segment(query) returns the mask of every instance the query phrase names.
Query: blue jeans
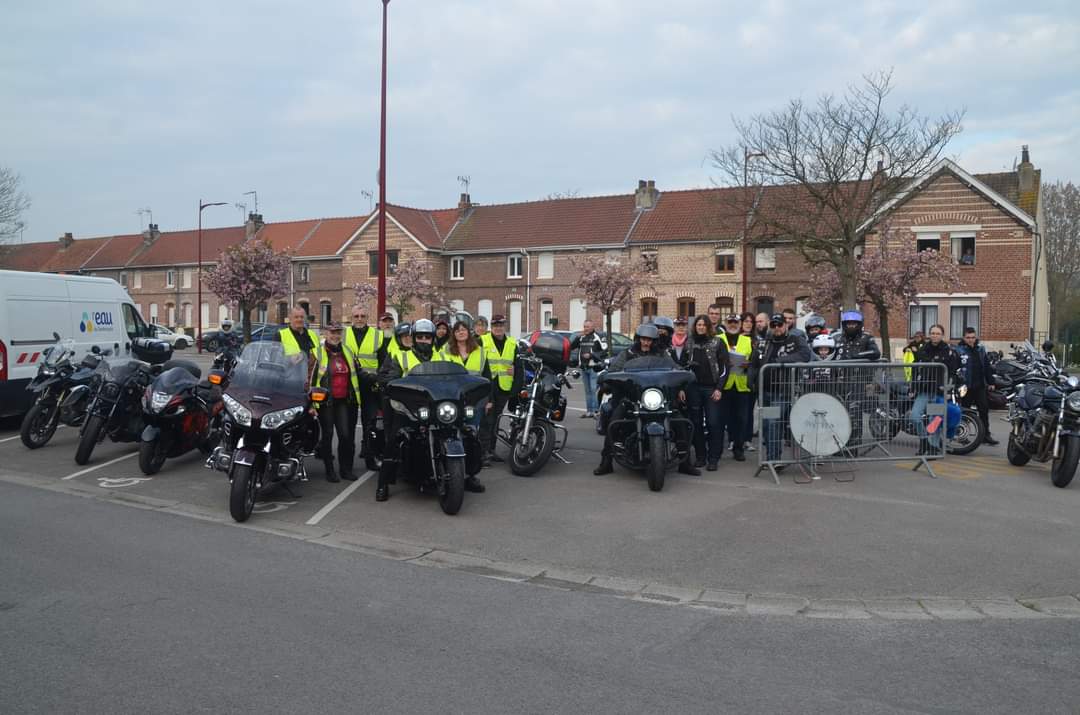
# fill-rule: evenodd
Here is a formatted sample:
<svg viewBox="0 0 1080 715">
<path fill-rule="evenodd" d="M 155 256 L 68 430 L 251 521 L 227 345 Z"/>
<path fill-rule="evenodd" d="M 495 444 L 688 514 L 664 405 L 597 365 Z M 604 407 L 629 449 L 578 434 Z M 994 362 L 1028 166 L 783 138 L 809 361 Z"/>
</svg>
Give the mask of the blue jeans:
<svg viewBox="0 0 1080 715">
<path fill-rule="evenodd" d="M 767 460 L 772 462 L 782 458 L 785 427 L 790 414 L 791 404 L 780 395 L 769 395 L 766 392 L 765 399 L 767 407 L 779 407 L 782 415 L 777 419 L 762 419 L 762 429 L 763 433 L 762 439 L 765 444 Z"/>
<path fill-rule="evenodd" d="M 721 419 L 721 402 L 710 399 L 715 387 L 694 384 L 687 391 L 689 406 L 689 417 L 693 425 L 692 441 L 698 459 L 714 463 L 720 459 L 723 453 L 723 423 Z M 706 450 L 706 438 L 702 422 L 708 425 L 708 442 Z"/>
<path fill-rule="evenodd" d="M 925 418 L 928 405 L 936 400 L 936 396 L 930 394 L 920 393 L 915 398 L 910 415 L 911 422 L 913 423 L 916 433 L 922 439 L 926 439 L 928 435 L 925 422 Z M 943 417 L 942 422 L 932 435 L 929 435 L 929 442 L 934 446 L 935 450 L 941 450 L 942 438 L 941 436 L 946 429 L 946 425 Z"/>
<path fill-rule="evenodd" d="M 595 414 L 599 409 L 599 405 L 597 397 L 597 374 L 590 368 L 586 368 L 582 370 L 582 377 L 585 393 L 586 411 Z"/>
</svg>

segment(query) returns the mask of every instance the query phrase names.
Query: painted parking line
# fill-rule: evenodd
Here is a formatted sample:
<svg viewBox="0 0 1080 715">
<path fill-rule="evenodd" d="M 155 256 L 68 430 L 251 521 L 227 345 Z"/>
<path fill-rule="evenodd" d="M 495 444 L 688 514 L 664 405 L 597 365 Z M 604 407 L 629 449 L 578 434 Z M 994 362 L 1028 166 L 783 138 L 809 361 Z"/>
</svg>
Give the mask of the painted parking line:
<svg viewBox="0 0 1080 715">
<path fill-rule="evenodd" d="M 21 435 L 17 434 L 13 436 L 0 439 L 0 444 L 18 439 L 19 439 Z M 56 429 L 56 432 L 64 428 L 64 425 L 60 425 Z"/>
<path fill-rule="evenodd" d="M 131 452 L 98 465 L 85 469 L 62 478 L 62 480 L 70 480 L 99 469 L 138 455 L 138 452 Z"/>
<path fill-rule="evenodd" d="M 367 471 L 354 482 L 343 490 L 332 500 L 315 514 L 305 523 L 308 525 L 316 525 L 334 509 L 338 506 L 353 492 L 368 480 L 376 472 L 372 471 Z"/>
</svg>

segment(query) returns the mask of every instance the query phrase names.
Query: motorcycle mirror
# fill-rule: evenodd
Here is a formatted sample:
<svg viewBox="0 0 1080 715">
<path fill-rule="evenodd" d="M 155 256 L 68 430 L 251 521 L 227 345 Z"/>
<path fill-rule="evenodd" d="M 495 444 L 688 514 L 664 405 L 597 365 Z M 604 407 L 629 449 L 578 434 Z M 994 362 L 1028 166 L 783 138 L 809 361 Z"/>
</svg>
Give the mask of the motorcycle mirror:
<svg viewBox="0 0 1080 715">
<path fill-rule="evenodd" d="M 102 353 L 101 352 L 100 348 L 96 345 L 95 345 L 91 347 L 91 352 L 96 355 L 100 355 Z"/>
<path fill-rule="evenodd" d="M 213 385 L 221 385 L 224 380 L 224 372 L 219 370 L 212 370 L 208 376 L 208 381 Z"/>
<path fill-rule="evenodd" d="M 310 397 L 313 402 L 320 403 L 325 402 L 329 396 L 328 390 L 316 387 L 311 389 Z"/>
<path fill-rule="evenodd" d="M 1053 342 L 1048 340 L 1042 344 L 1042 350 L 1045 352 L 1051 352 L 1055 347 Z"/>
<path fill-rule="evenodd" d="M 571 377 L 575 379 L 580 379 L 580 378 L 582 374 L 580 370 L 575 369 L 570 372 Z"/>
<path fill-rule="evenodd" d="M 55 331 L 52 333 L 54 340 L 60 341 L 60 335 L 56 332 Z"/>
</svg>

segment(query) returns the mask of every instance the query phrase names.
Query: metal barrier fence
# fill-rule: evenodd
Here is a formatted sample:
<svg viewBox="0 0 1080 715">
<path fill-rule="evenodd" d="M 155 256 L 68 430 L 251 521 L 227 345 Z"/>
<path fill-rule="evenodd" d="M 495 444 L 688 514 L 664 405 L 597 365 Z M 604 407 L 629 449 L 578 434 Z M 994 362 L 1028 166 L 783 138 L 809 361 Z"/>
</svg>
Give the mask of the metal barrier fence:
<svg viewBox="0 0 1080 715">
<path fill-rule="evenodd" d="M 764 365 L 758 376 L 758 403 L 759 465 L 755 477 L 767 469 L 779 485 L 779 472 L 790 466 L 796 467 L 795 483 L 804 483 L 819 479 L 823 468 L 829 470 L 837 481 L 854 480 L 854 465 L 861 463 L 914 460 L 914 470 L 924 466 L 930 476 L 936 477 L 929 461 L 941 459 L 947 451 L 949 383 L 945 365 L 932 363 L 900 363 L 821 361 L 809 363 Z"/>
</svg>

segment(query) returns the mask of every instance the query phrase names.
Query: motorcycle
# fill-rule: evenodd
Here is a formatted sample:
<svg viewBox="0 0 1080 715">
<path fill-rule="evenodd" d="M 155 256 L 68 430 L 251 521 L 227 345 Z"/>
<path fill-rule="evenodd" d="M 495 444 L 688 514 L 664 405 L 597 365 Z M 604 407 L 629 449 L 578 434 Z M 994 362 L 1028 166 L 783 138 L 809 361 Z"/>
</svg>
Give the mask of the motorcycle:
<svg viewBox="0 0 1080 715">
<path fill-rule="evenodd" d="M 323 388 L 309 388 L 307 362 L 303 355 L 286 355 L 280 343 L 254 342 L 245 347 L 237 361 L 228 386 L 224 393 L 220 444 L 213 448 L 205 467 L 226 473 L 230 480 L 229 511 L 235 521 L 244 523 L 251 515 L 259 492 L 274 486 L 288 487 L 289 483 L 307 480 L 304 460 L 313 455 L 319 440 L 320 430 L 313 406 L 324 401 L 329 393 Z M 221 385 L 225 377 L 223 371 L 211 371 L 208 381 Z"/>
<path fill-rule="evenodd" d="M 504 419 L 508 423 L 505 429 L 500 425 L 498 436 L 510 448 L 509 463 L 512 473 L 519 476 L 532 476 L 542 468 L 553 455 L 566 464 L 570 463 L 559 454 L 566 445 L 568 430 L 559 423 L 565 418 L 567 401 L 561 389 L 573 389 L 567 377 L 579 378 L 580 370 L 566 371 L 566 363 L 556 364 L 528 351 L 535 347 L 524 341 L 519 348 L 518 359 L 522 373 L 522 383 L 510 407 L 511 411 L 498 417 L 501 424 Z"/>
<path fill-rule="evenodd" d="M 1002 388 L 1015 391 L 1009 399 L 1009 419 L 1011 427 L 1006 453 L 1008 461 L 1015 466 L 1023 466 L 1033 459 L 1040 463 L 1051 462 L 1051 481 L 1054 486 L 1064 488 L 1071 483 L 1080 461 L 1080 378 L 1067 375 L 1045 358 L 1037 356 L 1033 360 L 1029 373 L 1016 381 L 999 374 L 994 378 Z M 1052 376 L 1047 375 L 1052 370 L 1057 370 Z"/>
<path fill-rule="evenodd" d="M 142 402 L 144 427 L 139 444 L 139 465 L 142 472 L 148 475 L 155 474 L 160 470 L 167 458 L 180 456 L 197 447 L 207 456 L 217 444 L 220 437 L 222 401 L 220 388 L 208 382 L 200 382 L 201 371 L 196 364 L 185 361 L 175 360 L 167 363 L 167 367 L 144 392 Z"/>
<path fill-rule="evenodd" d="M 874 439 L 880 442 L 889 442 L 901 432 L 918 437 L 922 429 L 909 418 L 915 399 L 910 384 L 904 381 L 883 382 L 877 389 L 888 390 L 888 398 L 883 405 L 879 404 L 868 412 L 869 430 Z M 947 404 L 946 429 L 946 452 L 951 455 L 969 455 L 983 443 L 987 430 L 975 407 L 963 407 L 961 403 L 968 388 L 958 382 L 959 377 L 948 388 L 944 399 Z"/>
<path fill-rule="evenodd" d="M 21 422 L 20 437 L 24 445 L 30 449 L 40 448 L 47 444 L 61 423 L 68 426 L 80 426 L 85 418 L 94 371 L 100 358 L 89 353 L 82 363 L 72 363 L 75 353 L 73 341 L 61 339 L 55 332 L 56 344 L 45 351 L 45 358 L 27 389 L 37 394 L 35 401 Z"/>
<path fill-rule="evenodd" d="M 656 356 L 647 356 L 631 361 L 620 371 L 602 373 L 601 384 L 631 403 L 624 418 L 609 421 L 606 427 L 612 438 L 612 458 L 626 468 L 645 471 L 650 491 L 660 492 L 665 484 L 665 472 L 686 458 L 694 425 L 674 407 L 678 392 L 685 389 L 695 379 L 692 372 L 671 367 L 670 358 Z M 688 427 L 687 445 L 679 445 L 672 426 L 684 422 Z"/>
<path fill-rule="evenodd" d="M 476 475 L 482 467 L 481 448 L 475 428 L 470 424 L 476 415 L 476 406 L 489 392 L 491 383 L 485 378 L 470 374 L 460 365 L 442 361 L 434 361 L 419 364 L 407 375 L 389 382 L 383 389 L 388 405 L 401 419 L 393 439 L 398 439 L 401 458 L 398 473 L 408 480 L 414 481 L 421 492 L 436 491 L 442 511 L 449 515 L 457 514 L 463 503 L 466 476 Z"/>
<path fill-rule="evenodd" d="M 133 442 L 139 439 L 144 428 L 141 403 L 141 398 L 146 388 L 162 369 L 161 363 L 166 362 L 173 352 L 171 346 L 167 342 L 145 338 L 136 338 L 133 342 L 133 352 L 141 357 L 149 358 L 155 364 L 139 359 L 132 359 L 112 366 L 102 359 L 95 370 L 97 377 L 97 385 L 87 407 L 87 417 L 80 430 L 80 438 L 75 455 L 75 462 L 80 465 L 87 464 L 96 445 L 107 436 L 114 442 Z"/>
</svg>

